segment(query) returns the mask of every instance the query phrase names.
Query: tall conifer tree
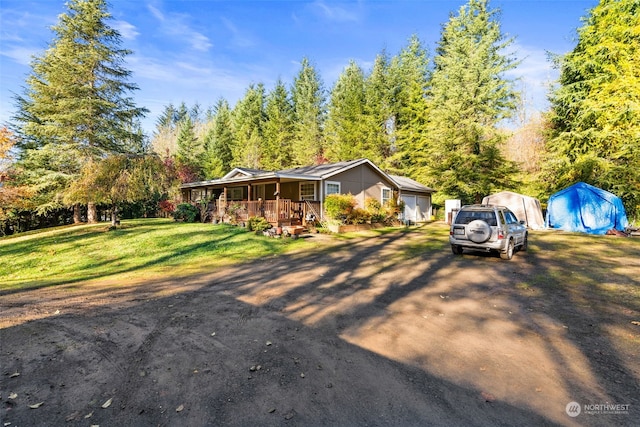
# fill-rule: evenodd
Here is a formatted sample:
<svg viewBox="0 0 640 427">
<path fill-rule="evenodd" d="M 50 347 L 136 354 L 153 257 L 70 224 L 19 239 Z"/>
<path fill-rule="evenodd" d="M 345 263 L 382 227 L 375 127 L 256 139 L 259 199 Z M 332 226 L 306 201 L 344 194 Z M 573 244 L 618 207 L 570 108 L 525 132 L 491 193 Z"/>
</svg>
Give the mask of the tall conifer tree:
<svg viewBox="0 0 640 427">
<path fill-rule="evenodd" d="M 573 51 L 560 59 L 561 71 L 559 85 L 551 95 L 552 109 L 549 118 L 552 126 L 550 138 L 547 144 L 548 155 L 542 181 L 548 184 L 546 190 L 552 192 L 579 181 L 584 181 L 613 192 L 622 198 L 628 210 L 640 217 L 640 2 L 636 0 L 602 0 L 591 12 L 578 32 L 578 42 Z"/>
<path fill-rule="evenodd" d="M 219 178 L 231 170 L 231 166 L 233 162 L 233 154 L 234 138 L 232 112 L 226 99 L 220 99 L 213 108 L 213 123 L 206 135 L 204 143 L 205 153 L 203 164 L 203 172 L 206 179 L 210 179 Z"/>
<path fill-rule="evenodd" d="M 77 160 L 61 166 L 62 170 L 49 170 L 53 173 L 66 173 L 73 178 L 79 171 L 79 165 L 110 153 L 142 151 L 144 140 L 138 122 L 147 109 L 136 107 L 130 93 L 138 88 L 127 80 L 132 73 L 123 67 L 124 58 L 132 52 L 121 48 L 121 36 L 116 30 L 108 26 L 107 22 L 111 17 L 105 0 L 69 0 L 67 12 L 60 15 L 58 24 L 51 28 L 56 35 L 44 54 L 33 59 L 24 95 L 17 97 L 17 112 L 14 118 L 21 138 L 21 160 L 33 157 L 28 163 L 44 157 L 38 151 L 75 153 Z M 50 203 L 57 199 L 55 189 L 48 199 Z M 73 180 L 65 180 L 62 186 L 71 184 Z M 47 164 L 41 164 L 44 169 L 48 168 Z"/>
<path fill-rule="evenodd" d="M 294 135 L 293 162 L 294 166 L 302 166 L 316 163 L 322 155 L 323 135 L 323 127 L 325 115 L 325 102 L 323 86 L 319 75 L 308 59 L 304 57 L 299 73 L 294 79 L 292 90 L 292 95 L 294 110 Z"/>
<path fill-rule="evenodd" d="M 502 156 L 500 149 L 504 136 L 497 128 L 499 122 L 510 115 L 515 106 L 517 96 L 512 83 L 503 75 L 518 64 L 505 50 L 513 42 L 501 33 L 496 10 L 489 9 L 487 0 L 471 0 L 460 9 L 457 16 L 452 15 L 443 29 L 434 60 L 435 64 L 429 95 L 429 120 L 423 146 L 414 150 L 416 167 L 412 175 L 421 181 L 438 189 L 440 197 L 460 198 L 466 203 L 479 201 L 496 188 L 505 189 L 512 187 L 511 178 L 515 167 Z"/>
<path fill-rule="evenodd" d="M 393 90 L 389 73 L 389 59 L 384 51 L 376 57 L 372 69 L 365 82 L 365 107 L 364 114 L 365 130 L 367 134 L 366 139 L 372 150 L 370 160 L 387 170 L 391 166 L 388 162 L 392 153 L 393 131 L 394 116 L 393 111 Z"/>
<path fill-rule="evenodd" d="M 235 132 L 234 161 L 235 166 L 255 168 L 261 168 L 262 154 L 262 142 L 263 130 L 265 122 L 265 89 L 263 83 L 255 85 L 250 85 L 244 96 L 237 104 L 234 109 L 234 128 Z"/>
<path fill-rule="evenodd" d="M 274 88 L 267 96 L 265 109 L 266 119 L 264 126 L 264 137 L 262 163 L 264 168 L 268 170 L 277 170 L 291 167 L 292 162 L 293 138 L 293 107 L 290 95 L 284 83 L 279 79 Z"/>
<path fill-rule="evenodd" d="M 415 35 L 410 38 L 407 46 L 403 48 L 399 54 L 392 59 L 390 67 L 390 83 L 392 87 L 392 99 L 393 119 L 391 123 L 393 135 L 393 145 L 387 162 L 389 169 L 397 173 L 406 174 L 413 162 L 413 157 L 423 141 L 426 130 L 427 105 L 426 98 L 426 93 L 429 81 L 429 62 L 428 53 L 417 36 Z"/>
<path fill-rule="evenodd" d="M 339 77 L 331 92 L 325 129 L 325 157 L 331 161 L 338 161 L 351 160 L 363 157 L 371 158 L 374 151 L 368 144 L 366 128 L 367 124 L 365 120 L 366 97 L 365 90 L 365 79 L 362 69 L 352 60 Z"/>
</svg>

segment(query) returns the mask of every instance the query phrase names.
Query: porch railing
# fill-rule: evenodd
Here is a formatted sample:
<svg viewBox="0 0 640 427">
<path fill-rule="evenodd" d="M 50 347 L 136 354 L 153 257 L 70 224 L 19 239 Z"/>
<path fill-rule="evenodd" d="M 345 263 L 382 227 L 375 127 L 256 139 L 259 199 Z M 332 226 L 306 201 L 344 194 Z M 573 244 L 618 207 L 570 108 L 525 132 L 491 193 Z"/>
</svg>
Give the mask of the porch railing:
<svg viewBox="0 0 640 427">
<path fill-rule="evenodd" d="M 238 221 L 246 221 L 252 217 L 263 217 L 269 222 L 273 224 L 278 225 L 288 222 L 299 222 L 304 225 L 310 214 L 320 221 L 320 202 L 310 201 L 293 201 L 289 199 L 280 199 L 278 200 L 248 201 L 231 201 L 227 202 L 219 201 L 210 206 L 210 212 L 223 219 L 233 214 Z"/>
</svg>

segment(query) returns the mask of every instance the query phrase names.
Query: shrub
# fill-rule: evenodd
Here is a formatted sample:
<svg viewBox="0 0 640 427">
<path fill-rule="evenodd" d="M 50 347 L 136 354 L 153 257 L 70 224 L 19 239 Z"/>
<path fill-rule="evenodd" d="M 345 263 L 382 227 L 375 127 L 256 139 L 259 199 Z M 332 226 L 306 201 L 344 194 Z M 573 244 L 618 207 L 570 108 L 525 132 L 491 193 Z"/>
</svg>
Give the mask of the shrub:
<svg viewBox="0 0 640 427">
<path fill-rule="evenodd" d="M 233 225 L 238 225 L 239 221 L 240 214 L 245 208 L 238 203 L 232 203 L 225 208 L 225 221 L 227 221 Z"/>
<path fill-rule="evenodd" d="M 354 208 L 347 218 L 347 223 L 354 224 L 363 224 L 367 222 L 371 219 L 371 215 L 364 209 Z"/>
<path fill-rule="evenodd" d="M 369 214 L 371 222 L 383 222 L 387 219 L 387 214 L 381 203 L 377 200 L 373 198 L 367 198 L 365 201 L 365 211 Z"/>
<path fill-rule="evenodd" d="M 167 215 L 171 214 L 176 210 L 175 206 L 171 201 L 167 200 L 163 200 L 158 203 L 160 211 L 164 214 Z"/>
<path fill-rule="evenodd" d="M 247 223 L 247 227 L 249 231 L 256 231 L 260 232 L 268 229 L 271 228 L 271 225 L 265 218 L 261 217 L 253 217 L 249 218 Z"/>
<path fill-rule="evenodd" d="M 173 216 L 176 221 L 181 220 L 185 222 L 194 222 L 198 214 L 198 209 L 194 206 L 188 203 L 182 203 L 177 206 L 175 211 L 173 212 Z"/>
<path fill-rule="evenodd" d="M 356 205 L 356 202 L 354 196 L 350 194 L 331 194 L 326 197 L 324 205 L 325 211 L 329 218 L 339 220 L 348 218 L 351 214 Z"/>
</svg>

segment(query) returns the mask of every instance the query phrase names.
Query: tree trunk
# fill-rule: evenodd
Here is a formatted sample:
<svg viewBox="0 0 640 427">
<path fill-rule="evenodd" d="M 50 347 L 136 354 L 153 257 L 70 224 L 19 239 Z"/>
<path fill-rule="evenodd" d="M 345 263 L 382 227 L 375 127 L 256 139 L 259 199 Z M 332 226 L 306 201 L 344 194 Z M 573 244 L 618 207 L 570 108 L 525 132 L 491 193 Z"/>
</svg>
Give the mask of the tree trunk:
<svg viewBox="0 0 640 427">
<path fill-rule="evenodd" d="M 97 214 L 97 210 L 96 206 L 94 202 L 89 202 L 87 205 L 87 219 L 88 223 L 97 223 L 98 221 Z"/>
<path fill-rule="evenodd" d="M 118 211 L 117 205 L 113 205 L 111 209 L 111 226 L 112 228 L 116 228 L 118 223 L 117 217 Z"/>
<path fill-rule="evenodd" d="M 73 204 L 73 223 L 75 224 L 79 224 L 81 221 L 81 217 L 80 206 L 79 204 L 75 204 L 74 206 Z"/>
</svg>

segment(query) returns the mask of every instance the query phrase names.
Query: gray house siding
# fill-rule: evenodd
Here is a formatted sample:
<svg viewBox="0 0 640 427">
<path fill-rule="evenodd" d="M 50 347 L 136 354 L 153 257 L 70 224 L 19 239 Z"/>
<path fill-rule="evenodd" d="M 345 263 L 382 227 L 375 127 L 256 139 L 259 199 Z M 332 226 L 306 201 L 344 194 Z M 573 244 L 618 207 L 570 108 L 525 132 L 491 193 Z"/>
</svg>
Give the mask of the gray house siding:
<svg viewBox="0 0 640 427">
<path fill-rule="evenodd" d="M 326 180 L 332 182 L 341 182 L 341 193 L 346 194 L 351 193 L 355 198 L 359 208 L 365 208 L 365 202 L 368 197 L 382 202 L 382 188 L 395 189 L 395 184 L 382 179 L 379 173 L 373 169 L 367 164 L 363 164 L 347 171 L 337 174 Z"/>
</svg>

